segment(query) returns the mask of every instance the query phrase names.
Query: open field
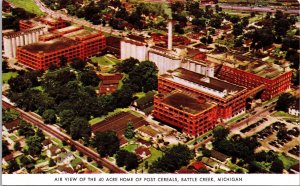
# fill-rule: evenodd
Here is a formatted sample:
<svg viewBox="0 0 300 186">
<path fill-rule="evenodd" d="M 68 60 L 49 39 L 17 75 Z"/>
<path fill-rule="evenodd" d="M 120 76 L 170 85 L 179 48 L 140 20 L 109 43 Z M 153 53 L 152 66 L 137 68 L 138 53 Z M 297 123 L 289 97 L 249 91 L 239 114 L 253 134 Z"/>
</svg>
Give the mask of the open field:
<svg viewBox="0 0 300 186">
<path fill-rule="evenodd" d="M 31 13 L 33 13 L 39 15 L 43 15 L 43 13 L 38 7 L 34 1 L 35 0 L 6 0 L 11 3 L 17 7 L 18 7 L 22 8 Z"/>
</svg>

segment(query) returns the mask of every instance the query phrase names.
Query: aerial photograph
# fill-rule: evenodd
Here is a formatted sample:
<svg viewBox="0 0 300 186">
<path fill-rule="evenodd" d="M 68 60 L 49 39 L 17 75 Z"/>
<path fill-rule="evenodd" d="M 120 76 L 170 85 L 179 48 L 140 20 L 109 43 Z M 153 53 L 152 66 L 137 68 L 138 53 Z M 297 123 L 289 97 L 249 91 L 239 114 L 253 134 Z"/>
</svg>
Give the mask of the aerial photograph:
<svg viewBox="0 0 300 186">
<path fill-rule="evenodd" d="M 2 11 L 2 170 L 2 174 L 155 174 L 299 174 L 300 114 L 299 58 L 300 54 L 300 4 L 298 0 L 2 0 Z"/>
</svg>

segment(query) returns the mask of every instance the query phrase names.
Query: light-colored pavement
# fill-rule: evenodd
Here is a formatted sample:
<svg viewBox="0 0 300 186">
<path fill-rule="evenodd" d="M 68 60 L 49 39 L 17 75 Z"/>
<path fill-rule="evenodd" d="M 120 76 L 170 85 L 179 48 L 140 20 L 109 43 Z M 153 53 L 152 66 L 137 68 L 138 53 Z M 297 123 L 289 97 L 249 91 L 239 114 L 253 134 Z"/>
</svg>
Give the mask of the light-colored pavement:
<svg viewBox="0 0 300 186">
<path fill-rule="evenodd" d="M 276 12 L 276 9 L 267 7 L 259 7 L 243 6 L 236 6 L 224 5 L 220 5 L 218 6 L 222 8 L 222 9 L 226 9 L 237 10 L 244 11 L 261 12 Z M 299 9 L 298 10 L 296 9 L 290 9 L 290 8 L 285 10 L 281 8 L 280 10 L 286 13 L 300 14 Z M 210 5 L 211 4 L 203 4 L 202 6 Z M 211 5 L 213 7 L 216 5 Z"/>
<path fill-rule="evenodd" d="M 101 25 L 94 25 L 91 23 L 85 20 L 77 18 L 76 17 L 65 14 L 58 11 L 54 11 L 48 8 L 39 0 L 35 0 L 35 2 L 41 10 L 42 12 L 46 13 L 51 16 L 55 18 L 61 18 L 65 20 L 76 24 L 81 25 L 98 30 L 103 32 L 110 33 L 114 35 L 120 35 L 121 33 L 121 31 L 115 30 L 109 27 L 104 27 Z"/>
</svg>

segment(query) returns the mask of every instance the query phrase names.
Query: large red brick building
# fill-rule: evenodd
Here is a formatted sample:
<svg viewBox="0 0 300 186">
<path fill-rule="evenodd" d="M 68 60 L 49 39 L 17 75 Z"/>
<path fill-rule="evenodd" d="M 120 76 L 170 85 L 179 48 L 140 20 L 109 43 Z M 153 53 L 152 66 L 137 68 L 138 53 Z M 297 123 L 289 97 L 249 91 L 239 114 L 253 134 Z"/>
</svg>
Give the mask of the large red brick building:
<svg viewBox="0 0 300 186">
<path fill-rule="evenodd" d="M 283 68 L 281 67 L 265 61 L 253 59 L 245 56 L 239 55 L 235 55 L 227 53 L 224 61 L 208 55 L 208 60 L 218 63 L 216 67 L 216 77 L 238 85 L 247 87 L 251 95 L 251 92 L 256 93 L 261 90 L 260 98 L 264 100 L 268 100 L 273 98 L 290 88 L 291 84 L 292 71 L 287 68 Z M 259 91 L 251 91 L 256 89 Z"/>
<path fill-rule="evenodd" d="M 218 114 L 219 118 L 226 120 L 231 118 L 234 116 L 244 113 L 246 104 L 247 88 L 236 85 L 225 81 L 210 77 L 194 72 L 182 68 L 178 68 L 172 72 L 159 76 L 158 81 L 158 91 L 161 93 L 169 93 L 175 90 L 182 90 L 214 102 L 218 104 Z"/>
<path fill-rule="evenodd" d="M 19 27 L 21 31 L 33 28 L 42 24 L 48 25 L 47 26 L 49 31 L 66 27 L 68 24 L 66 21 L 60 18 L 58 19 L 56 19 L 46 16 L 42 17 L 38 17 L 30 20 L 20 20 L 19 23 Z"/>
<path fill-rule="evenodd" d="M 100 53 L 104 49 L 106 45 L 105 36 L 101 32 L 95 31 L 89 31 L 82 28 L 78 27 L 71 26 L 71 28 L 65 28 L 58 30 L 53 33 L 48 34 L 40 37 L 42 41 L 32 44 L 17 48 L 17 58 L 19 62 L 33 69 L 42 70 L 46 70 L 50 64 L 55 64 L 59 66 L 61 57 L 64 56 L 69 61 L 76 58 L 84 59 Z"/>
<path fill-rule="evenodd" d="M 160 93 L 154 97 L 154 107 L 153 116 L 158 119 L 167 123 L 179 129 L 183 132 L 192 136 L 198 136 L 214 128 L 217 122 L 218 116 L 218 109 L 216 104 L 205 99 L 192 94 L 181 91 L 174 91 L 169 94 L 164 94 Z"/>
</svg>

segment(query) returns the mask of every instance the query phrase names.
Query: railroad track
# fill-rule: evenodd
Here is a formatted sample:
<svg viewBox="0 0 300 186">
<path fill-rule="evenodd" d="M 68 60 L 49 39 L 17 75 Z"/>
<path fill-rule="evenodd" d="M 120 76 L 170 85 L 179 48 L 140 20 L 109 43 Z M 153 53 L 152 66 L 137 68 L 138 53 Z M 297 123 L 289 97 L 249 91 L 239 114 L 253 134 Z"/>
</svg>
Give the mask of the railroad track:
<svg viewBox="0 0 300 186">
<path fill-rule="evenodd" d="M 45 125 L 43 121 L 33 114 L 26 112 L 21 109 L 14 106 L 6 101 L 2 99 L 2 107 L 5 109 L 13 108 L 15 110 L 19 113 L 21 118 L 27 122 L 32 124 L 36 126 L 46 133 L 47 133 L 61 140 L 66 142 L 70 145 L 75 146 L 78 151 L 94 160 L 98 163 L 100 163 L 105 167 L 109 169 L 114 173 L 127 173 L 126 171 L 113 164 L 106 159 L 105 158 L 101 158 L 98 153 L 93 150 L 74 140 L 64 133 L 58 130 L 56 130 L 47 125 Z"/>
</svg>

